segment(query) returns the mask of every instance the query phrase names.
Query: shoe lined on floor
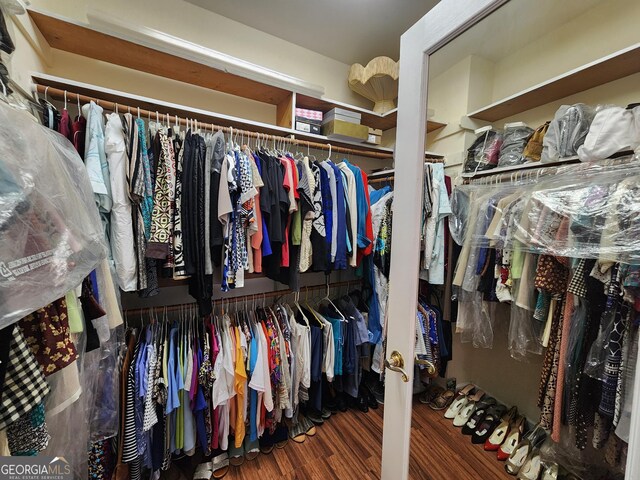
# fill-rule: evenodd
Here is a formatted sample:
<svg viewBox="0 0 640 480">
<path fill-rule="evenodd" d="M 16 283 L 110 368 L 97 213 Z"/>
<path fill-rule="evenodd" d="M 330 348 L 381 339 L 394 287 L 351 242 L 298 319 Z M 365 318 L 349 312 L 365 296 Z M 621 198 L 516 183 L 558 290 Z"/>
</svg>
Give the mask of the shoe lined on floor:
<svg viewBox="0 0 640 480">
<path fill-rule="evenodd" d="M 485 396 L 485 392 L 479 389 L 474 394 L 467 397 L 468 401 L 465 406 L 461 409 L 455 417 L 452 424 L 456 427 L 461 427 L 467 423 L 471 416 L 475 411 L 477 407 Z"/>
<path fill-rule="evenodd" d="M 348 409 L 347 400 L 346 402 L 345 394 L 343 393 L 339 393 L 336 397 L 336 404 L 338 411 L 342 412 L 346 412 Z"/>
<path fill-rule="evenodd" d="M 326 407 L 323 407 L 321 413 L 321 418 L 322 416 L 323 420 L 327 420 L 331 417 L 332 413 L 330 409 Z"/>
<path fill-rule="evenodd" d="M 377 409 L 379 404 L 379 403 L 376 398 L 376 397 L 372 391 L 368 386 L 364 386 L 364 394 L 366 397 L 368 404 L 369 408 L 373 409 Z"/>
<path fill-rule="evenodd" d="M 211 478 L 219 479 L 225 477 L 229 470 L 229 457 L 227 451 L 217 456 L 212 459 L 212 469 L 213 473 Z"/>
<path fill-rule="evenodd" d="M 376 384 L 371 387 L 370 388 L 370 389 L 378 404 L 383 405 L 384 403 L 384 386 L 382 382 L 377 382 Z"/>
<path fill-rule="evenodd" d="M 519 471 L 517 477 L 520 480 L 538 480 L 541 474 L 542 466 L 540 455 L 540 451 L 538 448 L 534 448 L 530 453 L 522 467 Z"/>
<path fill-rule="evenodd" d="M 430 404 L 437 397 L 444 392 L 444 388 L 433 384 L 430 384 L 425 392 L 419 395 L 419 402 L 423 404 Z"/>
<path fill-rule="evenodd" d="M 439 411 L 447 409 L 451 403 L 454 399 L 456 395 L 454 391 L 449 389 L 444 391 L 439 395 L 431 402 L 429 404 L 430 408 L 435 411 Z"/>
<path fill-rule="evenodd" d="M 472 435 L 484 419 L 487 413 L 489 408 L 496 405 L 497 401 L 492 397 L 485 398 L 476 404 L 476 408 L 465 424 L 462 428 L 462 434 L 467 435 Z"/>
<path fill-rule="evenodd" d="M 242 443 L 240 447 L 236 448 L 233 443 L 233 439 L 231 439 L 229 443 L 230 443 L 228 452 L 229 454 L 229 463 L 232 465 L 237 467 L 242 465 L 245 459 L 244 454 L 245 454 L 244 450 L 244 446 Z"/>
<path fill-rule="evenodd" d="M 449 419 L 453 419 L 469 401 L 468 396 L 473 392 L 475 388 L 473 384 L 469 384 L 464 387 L 458 391 L 458 395 L 448 408 L 444 415 L 445 418 Z"/>
<path fill-rule="evenodd" d="M 547 436 L 547 432 L 538 424 L 535 428 L 525 435 L 517 446 L 512 452 L 509 458 L 506 462 L 505 467 L 506 472 L 512 475 L 517 475 L 527 459 L 531 451 L 535 448 L 537 448 L 543 443 Z"/>
<path fill-rule="evenodd" d="M 210 480 L 212 476 L 213 472 L 212 467 L 212 462 L 205 462 L 198 465 L 195 471 L 193 476 L 193 480 Z"/>
<path fill-rule="evenodd" d="M 526 420 L 524 416 L 519 416 L 509 425 L 509 431 L 497 452 L 497 457 L 499 461 L 506 461 L 520 442 L 523 435 L 526 424 Z"/>
<path fill-rule="evenodd" d="M 314 409 L 309 408 L 306 416 L 307 418 L 317 425 L 322 425 L 324 422 L 324 420 L 320 412 L 319 412 Z"/>
<path fill-rule="evenodd" d="M 259 442 L 258 440 L 250 441 L 249 436 L 247 435 L 244 442 L 245 458 L 250 461 L 255 459 L 260 453 Z"/>
<path fill-rule="evenodd" d="M 542 475 L 541 480 L 558 480 L 559 476 L 559 465 L 554 462 L 545 465 L 544 471 Z"/>
<path fill-rule="evenodd" d="M 487 409 L 486 414 L 482 420 L 481 420 L 472 434 L 472 444 L 484 444 L 489 437 L 490 437 L 501 422 L 502 417 L 506 411 L 506 407 L 503 405 L 497 404 L 499 405 L 492 406 Z"/>
<path fill-rule="evenodd" d="M 511 424 L 512 424 L 517 416 L 517 407 L 514 406 L 504 414 L 499 424 L 485 442 L 484 449 L 488 451 L 497 451 L 505 440 L 509 432 Z"/>
</svg>

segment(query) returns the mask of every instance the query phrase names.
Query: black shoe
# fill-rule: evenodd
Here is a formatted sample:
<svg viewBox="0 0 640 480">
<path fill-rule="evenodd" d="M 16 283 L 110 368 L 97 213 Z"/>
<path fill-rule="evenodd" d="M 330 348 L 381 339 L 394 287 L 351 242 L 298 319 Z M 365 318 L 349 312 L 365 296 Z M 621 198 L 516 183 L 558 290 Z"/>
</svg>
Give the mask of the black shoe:
<svg viewBox="0 0 640 480">
<path fill-rule="evenodd" d="M 341 394 L 336 397 L 336 403 L 337 411 L 344 412 L 346 412 L 348 409 L 347 403 L 345 397 Z"/>
<path fill-rule="evenodd" d="M 313 409 L 309 409 L 306 416 L 307 418 L 317 425 L 321 425 L 325 422 L 324 421 L 321 415 L 317 410 Z"/>
<path fill-rule="evenodd" d="M 338 411 L 338 405 L 337 398 L 334 397 L 329 399 L 324 402 L 324 405 L 323 410 L 327 409 L 331 413 L 337 413 Z"/>
<path fill-rule="evenodd" d="M 368 402 L 366 397 L 362 395 L 361 395 L 356 399 L 354 399 L 353 403 L 353 408 L 357 408 L 360 412 L 366 413 L 369 411 Z"/>
<path fill-rule="evenodd" d="M 321 413 L 323 420 L 327 420 L 331 417 L 332 413 L 329 408 L 323 407 Z"/>
<path fill-rule="evenodd" d="M 371 391 L 378 404 L 384 405 L 384 387 L 382 383 L 383 382 L 380 382 L 372 388 L 371 387 Z"/>
<path fill-rule="evenodd" d="M 375 396 L 371 390 L 370 391 L 369 387 L 365 387 L 363 393 L 366 397 L 369 408 L 376 409 L 378 408 L 378 402 Z"/>
</svg>

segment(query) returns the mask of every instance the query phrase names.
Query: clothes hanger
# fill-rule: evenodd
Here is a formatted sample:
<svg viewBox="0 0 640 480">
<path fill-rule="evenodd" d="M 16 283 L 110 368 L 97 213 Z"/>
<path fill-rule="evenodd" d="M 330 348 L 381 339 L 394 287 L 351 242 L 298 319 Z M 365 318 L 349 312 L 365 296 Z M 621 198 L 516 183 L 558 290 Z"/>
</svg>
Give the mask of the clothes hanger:
<svg viewBox="0 0 640 480">
<path fill-rule="evenodd" d="M 306 287 L 305 304 L 306 307 L 315 319 L 317 322 L 320 328 L 322 329 L 324 328 L 324 324 L 320 318 L 318 316 L 313 308 L 309 305 L 308 298 L 308 287 Z"/>
<path fill-rule="evenodd" d="M 294 304 L 296 308 L 297 308 L 303 319 L 308 329 L 309 328 L 310 328 L 309 320 L 308 319 L 302 310 L 301 306 L 299 304 L 299 297 L 300 293 L 299 291 L 294 293 Z"/>
<path fill-rule="evenodd" d="M 330 293 L 329 279 L 329 275 L 326 275 L 325 279 L 326 293 L 325 297 L 324 297 L 317 303 L 319 304 L 323 302 L 323 301 L 327 301 L 334 309 L 335 311 L 339 316 L 341 321 L 343 321 L 348 322 L 348 321 L 344 316 L 342 313 L 332 301 L 329 297 Z"/>
</svg>

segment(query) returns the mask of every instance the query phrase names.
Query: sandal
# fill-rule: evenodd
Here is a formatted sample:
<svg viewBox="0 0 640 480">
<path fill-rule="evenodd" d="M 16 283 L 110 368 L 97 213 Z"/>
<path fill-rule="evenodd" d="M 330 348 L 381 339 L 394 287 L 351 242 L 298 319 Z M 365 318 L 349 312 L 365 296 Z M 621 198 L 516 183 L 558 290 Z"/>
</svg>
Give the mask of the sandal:
<svg viewBox="0 0 640 480">
<path fill-rule="evenodd" d="M 212 469 L 213 473 L 211 478 L 219 479 L 224 477 L 229 471 L 229 457 L 227 452 L 225 452 L 213 458 L 212 463 Z"/>
<path fill-rule="evenodd" d="M 303 443 L 306 439 L 305 430 L 300 420 L 298 423 L 289 428 L 289 436 L 294 442 L 299 443 Z"/>
<path fill-rule="evenodd" d="M 232 441 L 230 439 L 230 444 L 228 452 L 229 456 L 229 463 L 233 466 L 237 467 L 242 465 L 245 459 L 244 456 L 244 446 L 242 445 L 237 448 L 233 445 Z"/>
<path fill-rule="evenodd" d="M 435 411 L 440 411 L 448 408 L 455 396 L 455 392 L 452 390 L 445 390 L 439 395 L 431 402 L 429 404 L 430 408 Z"/>
<path fill-rule="evenodd" d="M 250 461 L 256 459 L 260 452 L 259 443 L 257 439 L 254 441 L 249 441 L 249 437 L 245 437 L 244 447 L 245 453 L 245 458 Z"/>
<path fill-rule="evenodd" d="M 317 431 L 316 427 L 311 421 L 308 417 L 303 417 L 300 421 L 301 424 L 302 422 L 303 429 L 306 435 L 311 437 L 316 435 Z"/>
<path fill-rule="evenodd" d="M 289 439 L 288 438 L 286 439 L 276 443 L 275 446 L 276 448 L 281 449 L 285 448 L 288 443 L 289 443 Z"/>
<path fill-rule="evenodd" d="M 467 397 L 468 401 L 465 406 L 461 409 L 455 417 L 453 423 L 454 427 L 461 427 L 466 424 L 466 423 L 475 411 L 477 406 L 482 399 L 485 395 L 485 392 L 481 390 L 477 390 L 474 394 Z"/>
<path fill-rule="evenodd" d="M 432 384 L 427 387 L 427 389 L 424 393 L 420 394 L 418 398 L 420 403 L 428 405 L 440 395 L 444 392 L 444 388 L 433 384 Z"/>
<path fill-rule="evenodd" d="M 456 398 L 451 404 L 445 413 L 444 417 L 448 419 L 454 419 L 457 414 L 464 408 L 469 401 L 469 396 L 473 391 L 475 387 L 470 383 L 458 392 L 458 396 Z"/>
<path fill-rule="evenodd" d="M 269 455 L 274 449 L 274 445 L 271 445 L 267 446 L 261 446 L 260 448 L 260 452 L 266 455 Z"/>
<path fill-rule="evenodd" d="M 195 471 L 193 476 L 193 480 L 210 480 L 212 476 L 213 472 L 212 467 L 212 462 L 206 462 L 198 465 Z"/>
</svg>

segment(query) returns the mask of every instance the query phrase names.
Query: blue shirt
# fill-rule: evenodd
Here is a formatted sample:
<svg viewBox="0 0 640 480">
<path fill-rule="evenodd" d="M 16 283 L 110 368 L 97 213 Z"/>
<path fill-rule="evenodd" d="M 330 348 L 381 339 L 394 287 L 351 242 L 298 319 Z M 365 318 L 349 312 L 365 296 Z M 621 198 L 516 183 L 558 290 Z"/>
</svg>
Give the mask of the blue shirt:
<svg viewBox="0 0 640 480">
<path fill-rule="evenodd" d="M 332 162 L 328 161 L 327 163 L 331 166 L 335 173 L 336 179 L 336 184 L 337 210 L 338 214 L 337 223 L 337 243 L 336 256 L 334 265 L 334 269 L 338 270 L 347 268 L 347 256 L 346 237 L 347 233 L 346 224 L 346 214 L 345 189 L 341 172 L 339 168 Z"/>
<path fill-rule="evenodd" d="M 347 160 L 344 160 L 345 165 L 353 172 L 355 179 L 357 203 L 357 244 L 360 249 L 366 249 L 372 241 L 366 236 L 366 221 L 369 211 L 369 206 L 367 202 L 365 188 L 360 168 L 350 164 Z"/>
<path fill-rule="evenodd" d="M 320 166 L 318 166 L 321 178 L 322 208 L 325 220 L 325 225 L 327 250 L 328 256 L 330 262 L 332 241 L 331 234 L 333 226 L 333 201 L 331 193 L 329 176 L 325 169 Z"/>
</svg>

